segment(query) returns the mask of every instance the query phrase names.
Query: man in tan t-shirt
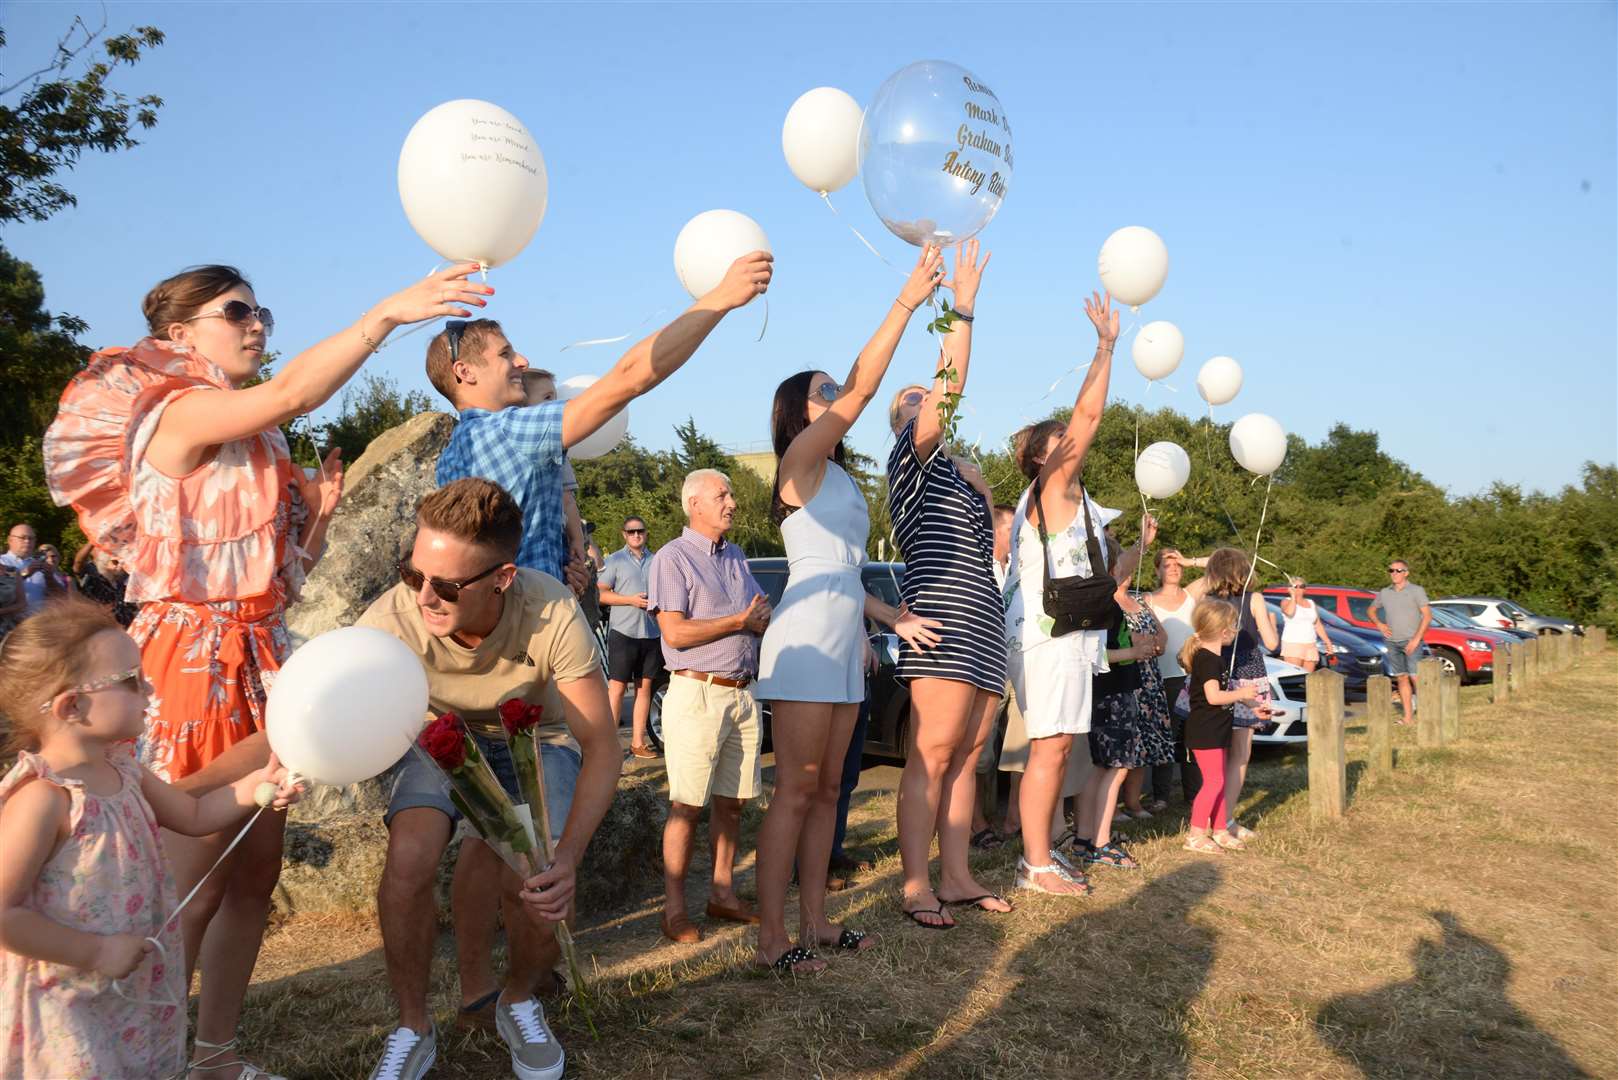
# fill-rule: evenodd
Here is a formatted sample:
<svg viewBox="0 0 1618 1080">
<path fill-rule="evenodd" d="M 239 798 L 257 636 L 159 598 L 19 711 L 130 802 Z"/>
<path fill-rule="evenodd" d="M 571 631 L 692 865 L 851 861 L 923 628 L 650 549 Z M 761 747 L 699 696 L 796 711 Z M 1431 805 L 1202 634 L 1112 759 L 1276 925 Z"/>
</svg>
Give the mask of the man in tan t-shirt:
<svg viewBox="0 0 1618 1080">
<path fill-rule="evenodd" d="M 485 480 L 468 477 L 427 495 L 417 510 L 417 537 L 400 567 L 401 583 L 379 597 L 358 622 L 395 635 L 421 657 L 428 678 L 430 711 L 460 714 L 504 787 L 521 801 L 497 708 L 513 698 L 543 705 L 541 753 L 556 860 L 547 871 L 523 883 L 487 846 L 474 839 L 463 842 L 451 895 L 463 999 L 474 1007 L 462 1013 L 474 1021 L 486 1010 L 511 1050 L 517 1076 L 562 1076 L 563 1056 L 534 993 L 548 984 L 559 954 L 551 924 L 568 915 L 578 863 L 615 794 L 622 756 L 592 635 L 571 590 L 547 574 L 514 566 L 522 529 L 521 510 L 503 488 Z M 378 901 L 387 970 L 400 1010 L 400 1026 L 389 1037 L 374 1076 L 413 1080 L 427 1072 L 437 1052 L 427 999 L 436 921 L 433 884 L 457 817 L 437 769 L 412 750 L 395 766 L 386 816 L 390 840 Z M 496 989 L 491 960 L 496 896 L 501 900 L 508 937 L 509 968 L 503 991 Z"/>
</svg>

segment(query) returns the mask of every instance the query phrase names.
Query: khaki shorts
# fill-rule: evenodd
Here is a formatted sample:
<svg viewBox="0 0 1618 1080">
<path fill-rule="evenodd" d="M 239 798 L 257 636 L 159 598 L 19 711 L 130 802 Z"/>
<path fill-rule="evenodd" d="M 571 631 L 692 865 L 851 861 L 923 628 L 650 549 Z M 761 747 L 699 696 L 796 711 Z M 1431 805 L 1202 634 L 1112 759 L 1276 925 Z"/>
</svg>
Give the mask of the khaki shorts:
<svg viewBox="0 0 1618 1080">
<path fill-rule="evenodd" d="M 761 787 L 761 726 L 758 706 L 750 690 L 723 686 L 673 674 L 662 705 L 663 744 L 671 801 L 694 807 L 706 806 L 713 795 L 743 800 L 756 797 Z"/>
<path fill-rule="evenodd" d="M 997 767 L 1002 771 L 1020 773 L 1025 772 L 1029 756 L 1029 740 L 1023 713 L 1009 680 L 1006 697 L 1006 729 Z M 1065 798 L 1079 795 L 1094 768 L 1086 745 L 1075 741 L 1076 745 L 1069 756 L 1060 797 Z"/>
</svg>

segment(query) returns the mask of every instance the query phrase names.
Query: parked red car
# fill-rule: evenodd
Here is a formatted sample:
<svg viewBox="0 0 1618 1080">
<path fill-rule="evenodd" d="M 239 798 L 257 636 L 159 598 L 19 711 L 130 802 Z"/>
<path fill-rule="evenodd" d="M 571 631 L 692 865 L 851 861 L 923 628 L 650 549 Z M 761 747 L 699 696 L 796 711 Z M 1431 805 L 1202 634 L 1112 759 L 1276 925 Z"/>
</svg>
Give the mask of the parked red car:
<svg viewBox="0 0 1618 1080">
<path fill-rule="evenodd" d="M 1492 676 L 1492 653 L 1497 640 L 1484 634 L 1432 625 L 1424 635 L 1424 643 L 1447 671 L 1460 674 L 1463 682 L 1476 682 Z M 1368 590 L 1344 587 L 1310 585 L 1305 588 L 1304 595 L 1325 610 L 1337 615 L 1353 625 L 1376 631 L 1376 625 L 1367 614 L 1376 594 Z M 1272 586 L 1264 589 L 1263 594 L 1279 602 L 1289 594 L 1285 586 Z"/>
</svg>

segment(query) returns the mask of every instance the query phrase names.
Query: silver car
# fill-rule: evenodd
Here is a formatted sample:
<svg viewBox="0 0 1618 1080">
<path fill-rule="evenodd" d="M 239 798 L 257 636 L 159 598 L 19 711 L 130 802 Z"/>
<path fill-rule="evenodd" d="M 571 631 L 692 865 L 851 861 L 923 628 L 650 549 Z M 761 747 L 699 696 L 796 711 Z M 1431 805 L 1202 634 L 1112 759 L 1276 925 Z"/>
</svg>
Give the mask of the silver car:
<svg viewBox="0 0 1618 1080">
<path fill-rule="evenodd" d="M 1583 627 L 1567 619 L 1532 614 L 1508 599 L 1494 597 L 1451 597 L 1431 602 L 1432 607 L 1453 612 L 1486 629 L 1518 629 L 1536 634 L 1547 632 L 1562 634 L 1583 634 Z"/>
</svg>

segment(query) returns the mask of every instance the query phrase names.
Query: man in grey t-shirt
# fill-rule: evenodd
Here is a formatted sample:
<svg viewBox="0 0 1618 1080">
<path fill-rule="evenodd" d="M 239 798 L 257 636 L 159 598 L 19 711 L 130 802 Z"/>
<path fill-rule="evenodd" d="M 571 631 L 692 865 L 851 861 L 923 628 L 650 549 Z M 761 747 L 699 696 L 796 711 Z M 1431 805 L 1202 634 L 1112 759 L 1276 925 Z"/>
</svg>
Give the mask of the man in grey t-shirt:
<svg viewBox="0 0 1618 1080">
<path fill-rule="evenodd" d="M 1424 654 L 1423 637 L 1431 622 L 1431 612 L 1425 591 L 1421 586 L 1410 583 L 1408 563 L 1401 559 L 1395 559 L 1389 564 L 1390 586 L 1380 590 L 1367 613 L 1388 640 L 1390 673 L 1395 677 L 1404 715 L 1402 724 L 1412 723 L 1412 680 L 1416 663 Z"/>
</svg>

